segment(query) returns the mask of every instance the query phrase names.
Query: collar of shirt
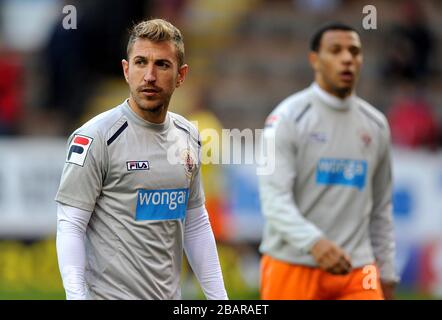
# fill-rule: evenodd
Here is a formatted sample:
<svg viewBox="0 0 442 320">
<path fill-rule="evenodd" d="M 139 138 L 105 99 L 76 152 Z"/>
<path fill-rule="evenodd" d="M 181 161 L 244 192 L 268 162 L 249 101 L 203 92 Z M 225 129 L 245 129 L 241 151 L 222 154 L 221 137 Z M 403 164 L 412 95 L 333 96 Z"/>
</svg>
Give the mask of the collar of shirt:
<svg viewBox="0 0 442 320">
<path fill-rule="evenodd" d="M 130 106 L 129 107 L 128 99 L 126 99 L 124 104 L 123 105 L 123 111 L 126 116 L 132 121 L 141 126 L 152 129 L 156 131 L 163 131 L 168 129 L 170 125 L 170 117 L 168 112 L 166 115 L 166 117 L 164 122 L 159 124 L 150 122 L 142 118 L 132 110 Z"/>
<path fill-rule="evenodd" d="M 353 92 L 350 96 L 349 96 L 343 99 L 341 99 L 333 95 L 332 95 L 321 88 L 320 87 L 315 81 L 312 85 L 312 87 L 313 91 L 318 95 L 319 99 L 327 105 L 336 110 L 348 110 L 355 96 Z"/>
</svg>

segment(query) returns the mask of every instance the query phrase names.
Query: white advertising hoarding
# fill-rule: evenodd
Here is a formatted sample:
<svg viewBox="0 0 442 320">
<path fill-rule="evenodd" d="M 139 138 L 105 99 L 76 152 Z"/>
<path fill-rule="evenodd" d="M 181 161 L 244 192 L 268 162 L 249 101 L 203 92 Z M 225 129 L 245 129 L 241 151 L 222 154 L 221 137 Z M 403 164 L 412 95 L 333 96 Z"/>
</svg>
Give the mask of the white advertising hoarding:
<svg viewBox="0 0 442 320">
<path fill-rule="evenodd" d="M 65 157 L 66 139 L 60 138 L 22 138 L 12 139 L 0 138 L 0 238 L 24 238 L 43 237 L 56 233 L 56 208 L 54 199 L 59 183 Z"/>
</svg>

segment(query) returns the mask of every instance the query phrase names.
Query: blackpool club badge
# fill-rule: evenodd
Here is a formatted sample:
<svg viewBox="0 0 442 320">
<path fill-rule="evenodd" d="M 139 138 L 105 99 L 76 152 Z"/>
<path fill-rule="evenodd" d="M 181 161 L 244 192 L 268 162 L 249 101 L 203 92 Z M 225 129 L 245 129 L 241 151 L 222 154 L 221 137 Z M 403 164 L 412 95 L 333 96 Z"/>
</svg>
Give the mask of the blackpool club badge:
<svg viewBox="0 0 442 320">
<path fill-rule="evenodd" d="M 193 173 L 196 167 L 195 158 L 192 153 L 189 149 L 187 149 L 183 151 L 181 155 L 181 159 L 184 166 L 186 176 L 190 179 L 191 179 Z"/>
</svg>

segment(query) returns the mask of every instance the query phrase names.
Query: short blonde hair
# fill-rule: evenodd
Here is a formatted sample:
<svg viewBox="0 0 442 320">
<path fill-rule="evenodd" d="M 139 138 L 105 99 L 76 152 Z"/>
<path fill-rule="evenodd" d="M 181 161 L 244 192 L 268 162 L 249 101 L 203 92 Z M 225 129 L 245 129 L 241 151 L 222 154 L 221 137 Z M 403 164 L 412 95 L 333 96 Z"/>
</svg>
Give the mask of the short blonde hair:
<svg viewBox="0 0 442 320">
<path fill-rule="evenodd" d="M 182 35 L 179 29 L 166 20 L 160 19 L 154 19 L 150 20 L 143 21 L 137 24 L 131 29 L 130 34 L 129 40 L 127 46 L 127 56 L 128 58 L 134 43 L 139 39 L 146 39 L 154 42 L 171 41 L 173 42 L 177 50 L 177 57 L 179 66 L 182 66 L 184 63 L 184 44 Z"/>
</svg>

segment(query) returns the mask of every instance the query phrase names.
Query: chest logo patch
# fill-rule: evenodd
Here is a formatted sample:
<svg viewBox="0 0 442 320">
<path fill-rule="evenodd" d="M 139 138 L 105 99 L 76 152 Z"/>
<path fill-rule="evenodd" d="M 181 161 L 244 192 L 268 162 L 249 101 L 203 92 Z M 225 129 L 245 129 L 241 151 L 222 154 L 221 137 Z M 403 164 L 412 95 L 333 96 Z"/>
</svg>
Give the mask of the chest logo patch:
<svg viewBox="0 0 442 320">
<path fill-rule="evenodd" d="M 325 133 L 321 132 L 311 132 L 309 136 L 310 141 L 318 143 L 326 143 L 327 141 L 327 137 Z"/>
<path fill-rule="evenodd" d="M 195 158 L 192 153 L 191 151 L 186 149 L 182 152 L 181 159 L 185 169 L 186 176 L 190 179 L 192 175 L 195 170 L 196 166 Z"/>
<path fill-rule="evenodd" d="M 371 145 L 372 141 L 372 139 L 370 135 L 366 132 L 362 132 L 361 134 L 360 132 L 360 136 L 363 143 L 364 147 L 369 147 Z"/>
<path fill-rule="evenodd" d="M 164 220 L 183 219 L 185 216 L 188 198 L 188 188 L 182 189 L 173 189 L 151 190 L 142 189 L 138 190 L 137 197 L 136 214 L 135 218 L 137 221 L 144 220 Z"/>
<path fill-rule="evenodd" d="M 150 169 L 150 166 L 148 161 L 127 161 L 126 163 L 128 172 L 129 171 L 148 170 Z"/>
<path fill-rule="evenodd" d="M 328 158 L 321 158 L 317 164 L 316 179 L 317 184 L 324 185 L 340 185 L 350 187 L 354 187 L 360 190 L 363 190 L 365 186 L 367 173 L 367 161 L 363 160 L 342 159 Z"/>
</svg>

